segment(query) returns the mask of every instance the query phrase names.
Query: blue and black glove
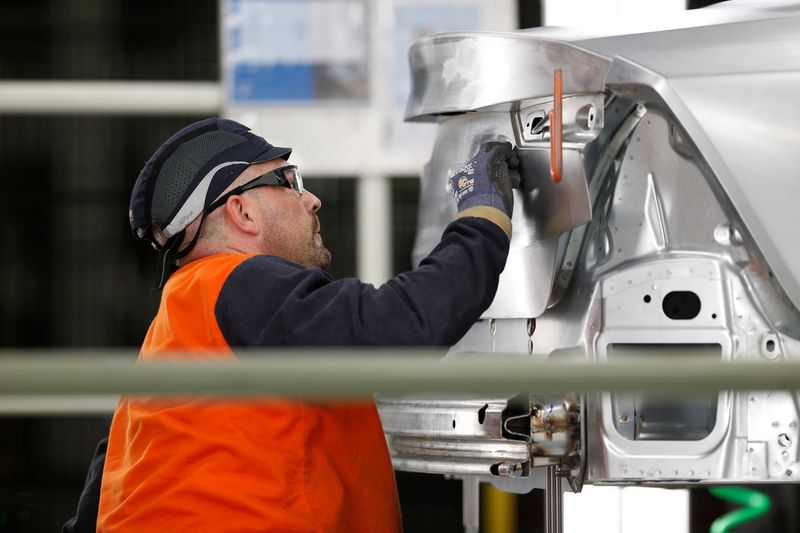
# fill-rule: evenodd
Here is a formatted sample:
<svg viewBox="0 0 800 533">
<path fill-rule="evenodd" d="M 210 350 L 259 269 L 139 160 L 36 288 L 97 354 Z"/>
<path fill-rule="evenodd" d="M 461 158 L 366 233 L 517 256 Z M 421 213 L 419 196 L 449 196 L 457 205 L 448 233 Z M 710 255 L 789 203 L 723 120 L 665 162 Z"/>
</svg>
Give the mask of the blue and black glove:
<svg viewBox="0 0 800 533">
<path fill-rule="evenodd" d="M 510 238 L 511 228 L 510 218 L 513 211 L 513 202 L 512 187 L 519 187 L 519 159 L 515 150 L 509 142 L 488 142 L 481 145 L 476 155 L 453 175 L 449 180 L 456 201 L 459 214 L 457 218 L 464 216 L 477 216 L 488 219 L 500 226 Z M 485 208 L 493 208 L 500 211 L 505 217 L 491 209 Z"/>
</svg>

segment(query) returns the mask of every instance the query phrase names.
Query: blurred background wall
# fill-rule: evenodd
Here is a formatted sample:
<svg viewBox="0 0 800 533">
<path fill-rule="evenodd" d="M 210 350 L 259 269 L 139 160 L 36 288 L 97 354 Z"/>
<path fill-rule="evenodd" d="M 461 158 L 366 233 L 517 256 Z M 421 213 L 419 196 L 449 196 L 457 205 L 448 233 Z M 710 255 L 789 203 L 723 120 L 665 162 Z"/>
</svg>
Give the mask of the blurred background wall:
<svg viewBox="0 0 800 533">
<path fill-rule="evenodd" d="M 0 222 L 0 345 L 5 348 L 92 347 L 127 347 L 137 349 L 156 310 L 160 294 L 150 290 L 156 281 L 156 256 L 146 244 L 133 240 L 126 215 L 131 186 L 143 163 L 163 140 L 181 127 L 208 114 L 127 115 L 10 113 L 0 113 L 0 175 L 4 188 Z M 0 82 L 16 80 L 39 81 L 59 80 L 82 81 L 110 80 L 220 82 L 220 6 L 216 0 L 4 0 L 0 5 Z M 102 416 L 45 417 L 0 415 L 0 531 L 56 531 L 73 513 L 96 442 L 106 434 L 109 420 Z M 307 176 L 307 186 L 325 202 L 320 214 L 325 242 L 335 257 L 331 270 L 335 278 L 356 275 L 356 176 Z M 419 185 L 415 176 L 404 175 L 389 178 L 391 274 L 410 269 Z M 460 529 L 460 487 L 452 481 L 450 512 L 454 530 Z M 527 2 L 521 11 L 532 25 L 538 25 L 538 2 Z M 442 506 L 414 513 L 433 524 L 441 522 Z"/>
<path fill-rule="evenodd" d="M 162 141 L 179 128 L 208 114 L 108 115 L 14 113 L 0 113 L 0 174 L 3 190 L 0 212 L 0 344 L 3 348 L 122 347 L 137 349 L 157 308 L 159 295 L 149 289 L 156 283 L 156 263 L 154 251 L 132 238 L 126 215 L 131 186 L 142 164 Z M 0 5 L 0 83 L 12 80 L 111 80 L 220 82 L 220 6 L 216 0 L 4 0 Z M 0 531 L 55 531 L 74 511 L 88 464 L 97 441 L 106 434 L 109 420 L 103 416 L 39 417 L 0 415 Z M 320 215 L 325 242 L 334 255 L 332 273 L 336 278 L 358 274 L 357 248 L 359 221 L 357 175 L 309 175 L 306 183 L 325 203 Z M 461 531 L 460 483 L 435 476 L 399 475 L 400 491 L 407 531 Z M 419 190 L 415 174 L 388 176 L 390 275 L 410 269 Z M 539 0 L 516 0 L 516 28 L 540 26 L 543 8 Z M 529 506 L 530 521 L 540 521 L 536 505 Z M 690 2 L 690 8 L 713 2 Z M 446 8 L 448 0 L 435 0 Z"/>
</svg>

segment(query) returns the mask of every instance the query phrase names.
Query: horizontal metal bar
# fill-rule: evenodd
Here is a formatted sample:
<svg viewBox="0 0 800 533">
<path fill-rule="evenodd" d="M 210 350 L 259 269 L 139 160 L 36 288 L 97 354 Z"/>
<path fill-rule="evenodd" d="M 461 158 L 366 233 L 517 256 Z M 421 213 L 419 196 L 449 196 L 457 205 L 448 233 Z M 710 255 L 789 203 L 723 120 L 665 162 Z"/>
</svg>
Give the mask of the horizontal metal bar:
<svg viewBox="0 0 800 533">
<path fill-rule="evenodd" d="M 0 417 L 25 415 L 60 416 L 85 415 L 112 415 L 119 400 L 119 395 L 71 395 L 67 396 L 57 395 L 36 396 L 32 395 L 0 395 Z"/>
<path fill-rule="evenodd" d="M 123 114 L 142 115 L 219 114 L 222 106 L 222 88 L 219 82 L 158 82 L 136 81 L 2 81 L 0 85 L 0 113 L 11 114 Z"/>
<path fill-rule="evenodd" d="M 482 393 L 505 391 L 559 392 L 570 391 L 643 390 L 675 393 L 735 389 L 764 390 L 800 390 L 800 362 L 724 362 L 706 357 L 708 353 L 679 350 L 658 358 L 632 357 L 620 362 L 599 363 L 577 362 L 541 362 L 510 354 L 476 354 L 468 358 L 440 360 L 441 352 L 432 351 L 342 350 L 311 351 L 271 350 L 240 354 L 240 361 L 186 360 L 175 359 L 134 365 L 135 356 L 115 357 L 108 353 L 91 357 L 75 357 L 76 353 L 29 352 L 23 357 L 0 356 L 0 395 L 110 395 L 114 394 L 243 396 L 264 395 L 323 398 L 359 397 L 374 394 L 408 394 L 432 391 Z"/>
</svg>

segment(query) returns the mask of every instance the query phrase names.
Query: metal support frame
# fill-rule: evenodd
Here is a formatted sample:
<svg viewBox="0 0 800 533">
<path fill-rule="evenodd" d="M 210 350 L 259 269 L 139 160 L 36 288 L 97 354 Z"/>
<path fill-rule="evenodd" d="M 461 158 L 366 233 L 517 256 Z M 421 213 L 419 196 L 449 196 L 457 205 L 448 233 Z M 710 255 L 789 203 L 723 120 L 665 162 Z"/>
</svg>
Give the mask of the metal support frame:
<svg viewBox="0 0 800 533">
<path fill-rule="evenodd" d="M 546 466 L 546 473 L 545 504 L 545 531 L 548 533 L 562 533 L 563 529 L 563 517 L 561 479 L 556 466 Z"/>
<path fill-rule="evenodd" d="M 391 224 L 391 182 L 387 176 L 372 174 L 358 177 L 357 210 L 357 271 L 359 279 L 367 283 L 379 285 L 388 280 L 391 275 L 392 243 Z"/>
<path fill-rule="evenodd" d="M 33 81 L 0 81 L 0 113 L 11 114 L 72 114 L 89 115 L 93 114 L 116 115 L 177 115 L 184 114 L 215 115 L 220 113 L 222 108 L 222 93 L 220 84 L 216 82 L 179 82 L 165 81 L 151 82 L 129 81 L 64 81 L 39 82 Z"/>
<path fill-rule="evenodd" d="M 476 476 L 467 476 L 462 479 L 462 520 L 465 533 L 478 533 L 480 529 L 480 478 Z"/>
</svg>

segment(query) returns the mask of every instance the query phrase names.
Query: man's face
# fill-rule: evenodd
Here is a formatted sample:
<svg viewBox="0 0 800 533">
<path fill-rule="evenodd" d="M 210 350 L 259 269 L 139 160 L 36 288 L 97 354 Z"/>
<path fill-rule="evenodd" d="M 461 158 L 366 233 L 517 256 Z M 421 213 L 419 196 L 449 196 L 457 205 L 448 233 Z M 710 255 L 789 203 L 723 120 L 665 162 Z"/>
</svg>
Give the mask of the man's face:
<svg viewBox="0 0 800 533">
<path fill-rule="evenodd" d="M 316 212 L 321 208 L 321 201 L 307 189 L 301 194 L 292 189 L 276 186 L 254 188 L 252 192 L 257 196 L 263 217 L 264 230 L 263 239 L 264 249 L 267 253 L 285 258 L 306 266 L 327 269 L 331 262 L 331 253 L 324 247 L 320 233 L 320 222 Z M 254 177 L 288 164 L 285 160 L 275 160 L 264 164 L 264 168 L 259 168 Z"/>
</svg>

